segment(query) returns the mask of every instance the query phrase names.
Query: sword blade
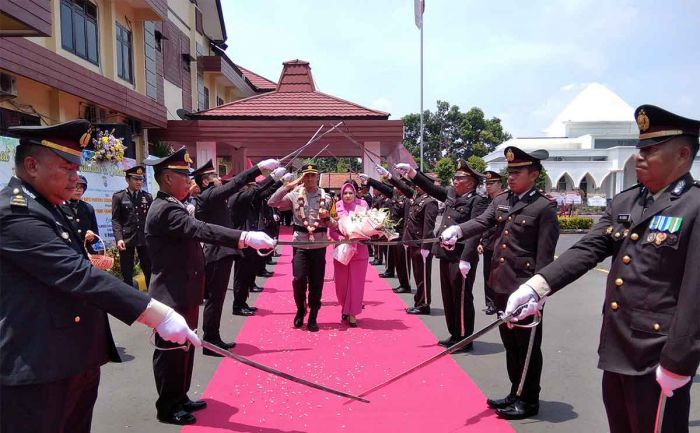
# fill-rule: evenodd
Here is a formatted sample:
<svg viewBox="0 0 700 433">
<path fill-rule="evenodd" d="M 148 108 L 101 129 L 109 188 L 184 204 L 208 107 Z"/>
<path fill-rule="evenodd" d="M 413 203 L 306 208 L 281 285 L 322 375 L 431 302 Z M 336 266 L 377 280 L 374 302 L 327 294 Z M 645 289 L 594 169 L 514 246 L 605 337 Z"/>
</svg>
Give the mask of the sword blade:
<svg viewBox="0 0 700 433">
<path fill-rule="evenodd" d="M 365 403 L 369 403 L 369 401 L 363 398 L 341 391 L 312 382 L 306 380 L 261 364 L 239 355 L 233 353 L 208 342 L 202 340 L 202 347 L 208 349 L 225 357 L 227 357 L 254 368 L 283 378 L 293 382 L 297 383 L 326 392 L 359 401 Z"/>
<path fill-rule="evenodd" d="M 667 398 L 663 393 L 660 393 L 659 401 L 657 409 L 656 418 L 654 426 L 654 433 L 661 433 L 663 424 L 664 415 Z"/>
<path fill-rule="evenodd" d="M 506 321 L 510 316 L 505 316 L 495 321 L 446 349 L 445 350 L 418 364 L 371 388 L 359 394 L 359 397 L 363 397 L 388 385 L 438 360 L 458 350 L 471 343 L 493 329 Z M 511 316 L 518 315 L 514 313 Z M 518 313 L 521 309 L 517 309 Z"/>
</svg>

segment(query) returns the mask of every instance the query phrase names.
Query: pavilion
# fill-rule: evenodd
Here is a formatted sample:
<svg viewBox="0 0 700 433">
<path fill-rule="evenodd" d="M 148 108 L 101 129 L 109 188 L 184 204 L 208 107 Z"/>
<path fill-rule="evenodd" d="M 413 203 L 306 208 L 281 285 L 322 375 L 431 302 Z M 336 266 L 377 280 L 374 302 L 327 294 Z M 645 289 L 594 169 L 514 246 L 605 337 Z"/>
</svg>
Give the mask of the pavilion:
<svg viewBox="0 0 700 433">
<path fill-rule="evenodd" d="M 167 129 L 150 130 L 149 141 L 159 140 L 171 143 L 174 147 L 187 146 L 190 154 L 195 158 L 195 165 L 200 165 L 210 159 L 216 161 L 220 173 L 232 169 L 237 173 L 245 168 L 249 160 L 254 162 L 271 157 L 281 157 L 301 147 L 324 125 L 321 133 L 342 122 L 339 127 L 308 147 L 301 153 L 300 158 L 310 158 L 329 145 L 318 157 L 362 157 L 366 173 L 374 173 L 373 167 L 378 155 L 398 162 L 403 136 L 403 122 L 399 120 L 389 120 L 390 113 L 373 110 L 321 92 L 316 89 L 308 62 L 300 60 L 285 61 L 275 90 L 263 93 L 206 110 L 188 114 L 184 120 L 168 120 Z"/>
</svg>

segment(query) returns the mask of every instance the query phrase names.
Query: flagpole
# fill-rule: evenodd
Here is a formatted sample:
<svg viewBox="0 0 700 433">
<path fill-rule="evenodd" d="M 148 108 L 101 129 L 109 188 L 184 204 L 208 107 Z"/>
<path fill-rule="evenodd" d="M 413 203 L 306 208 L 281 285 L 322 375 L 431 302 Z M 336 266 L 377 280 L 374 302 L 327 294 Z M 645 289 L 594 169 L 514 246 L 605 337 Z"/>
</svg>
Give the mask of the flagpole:
<svg viewBox="0 0 700 433">
<path fill-rule="evenodd" d="M 424 150 L 423 139 L 424 135 L 423 98 L 423 33 L 424 21 L 421 13 L 420 40 L 420 170 L 424 173 L 424 153 L 423 155 Z"/>
</svg>

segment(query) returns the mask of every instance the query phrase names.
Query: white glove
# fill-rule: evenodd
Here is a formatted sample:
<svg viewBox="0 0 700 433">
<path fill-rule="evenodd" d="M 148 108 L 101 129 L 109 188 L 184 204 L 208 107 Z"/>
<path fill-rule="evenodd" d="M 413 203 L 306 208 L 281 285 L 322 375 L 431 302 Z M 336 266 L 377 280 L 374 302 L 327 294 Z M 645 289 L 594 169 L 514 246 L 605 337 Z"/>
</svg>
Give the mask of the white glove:
<svg viewBox="0 0 700 433">
<path fill-rule="evenodd" d="M 534 314 L 543 307 L 545 298 L 540 302 L 537 294 L 533 288 L 526 284 L 522 284 L 518 289 L 509 296 L 507 303 L 505 314 L 506 316 L 512 314 L 520 305 L 527 304 L 516 317 L 511 318 L 510 321 L 515 322 L 520 321 Z"/>
<path fill-rule="evenodd" d="M 396 171 L 412 179 L 416 176 L 417 173 L 416 170 L 407 163 L 399 163 L 394 166 L 394 167 Z"/>
<path fill-rule="evenodd" d="M 465 278 L 469 272 L 471 268 L 471 266 L 469 262 L 464 260 L 460 260 L 459 265 L 459 269 L 464 279 Z"/>
<path fill-rule="evenodd" d="M 368 180 L 369 180 L 369 176 L 368 175 L 364 173 L 361 173 L 357 176 L 360 178 L 361 182 L 363 185 L 367 184 Z"/>
<path fill-rule="evenodd" d="M 251 247 L 257 250 L 262 249 L 271 249 L 275 247 L 276 243 L 273 239 L 264 232 L 254 231 L 249 231 L 246 235 L 244 242 L 245 247 Z"/>
<path fill-rule="evenodd" d="M 201 342 L 197 335 L 191 330 L 183 317 L 171 308 L 165 315 L 164 319 L 155 328 L 156 332 L 164 339 L 181 345 L 188 341 L 192 343 L 196 347 L 201 347 Z"/>
<path fill-rule="evenodd" d="M 448 246 L 450 247 L 455 245 L 458 239 L 462 237 L 462 231 L 458 225 L 452 225 L 443 231 L 440 236 L 441 244 L 444 246 Z"/>
<path fill-rule="evenodd" d="M 294 179 L 294 174 L 292 173 L 287 173 L 281 179 L 284 184 L 288 183 Z"/>
<path fill-rule="evenodd" d="M 683 386 L 691 380 L 690 376 L 684 376 L 676 374 L 666 369 L 659 365 L 656 369 L 656 380 L 661 388 L 661 392 L 667 397 L 673 397 L 673 391 Z"/>
<path fill-rule="evenodd" d="M 286 170 L 284 167 L 278 167 L 274 169 L 270 175 L 275 181 L 279 181 L 281 179 L 285 176 Z"/>
<path fill-rule="evenodd" d="M 391 179 L 392 177 L 391 173 L 383 167 L 379 165 L 378 164 L 375 168 L 375 169 L 380 176 L 383 176 L 388 179 Z"/>
<path fill-rule="evenodd" d="M 280 164 L 279 160 L 273 159 L 268 159 L 260 162 L 256 165 L 262 170 L 265 170 L 270 171 L 274 170 L 280 166 Z"/>
</svg>

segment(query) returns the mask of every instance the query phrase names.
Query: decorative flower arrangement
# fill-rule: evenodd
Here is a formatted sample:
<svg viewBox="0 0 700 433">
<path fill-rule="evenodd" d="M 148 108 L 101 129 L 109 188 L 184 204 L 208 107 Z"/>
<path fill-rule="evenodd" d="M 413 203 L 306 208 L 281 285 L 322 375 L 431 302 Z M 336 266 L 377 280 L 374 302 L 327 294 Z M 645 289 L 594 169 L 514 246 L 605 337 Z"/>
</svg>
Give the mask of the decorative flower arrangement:
<svg viewBox="0 0 700 433">
<path fill-rule="evenodd" d="M 126 147 L 121 140 L 113 135 L 114 129 L 110 132 L 101 130 L 96 137 L 92 139 L 94 150 L 93 160 L 100 162 L 111 162 L 118 163 L 123 160 Z"/>
<path fill-rule="evenodd" d="M 318 227 L 319 223 L 318 219 L 312 222 L 309 222 L 308 218 L 305 213 L 305 205 L 306 191 L 304 187 L 300 186 L 298 190 L 298 203 L 297 210 L 304 226 L 308 232 L 308 239 L 311 241 L 315 241 L 314 232 Z M 324 189 L 319 189 L 321 196 L 319 202 L 319 208 L 326 209 L 327 201 L 326 195 Z"/>
<path fill-rule="evenodd" d="M 338 223 L 338 229 L 344 236 L 350 239 L 369 239 L 373 236 L 382 236 L 390 240 L 397 238 L 398 234 L 395 229 L 396 223 L 391 220 L 389 210 L 385 208 L 381 209 L 372 208 L 366 211 L 362 210 L 352 211 L 346 216 L 341 217 Z"/>
</svg>

